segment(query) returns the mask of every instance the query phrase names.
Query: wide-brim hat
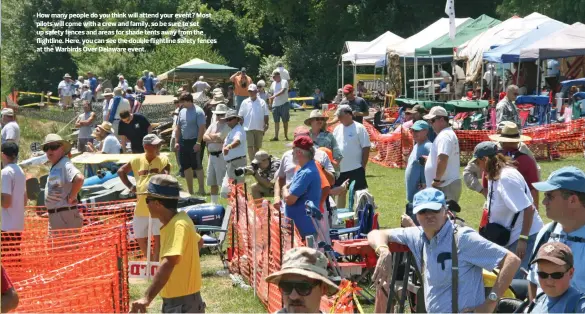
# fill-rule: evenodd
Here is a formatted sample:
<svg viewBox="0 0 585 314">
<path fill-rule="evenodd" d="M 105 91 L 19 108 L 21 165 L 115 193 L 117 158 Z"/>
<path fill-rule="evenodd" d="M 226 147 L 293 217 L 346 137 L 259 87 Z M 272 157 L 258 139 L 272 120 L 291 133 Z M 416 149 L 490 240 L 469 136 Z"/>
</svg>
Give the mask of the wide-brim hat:
<svg viewBox="0 0 585 314">
<path fill-rule="evenodd" d="M 105 96 L 103 97 L 108 96 L 114 96 L 114 95 L 111 89 L 109 88 L 107 88 L 103 91 L 105 92 L 101 95 Z"/>
<path fill-rule="evenodd" d="M 46 145 L 53 143 L 59 143 L 64 146 L 64 151 L 66 154 L 70 152 L 72 145 L 67 141 L 57 134 L 48 134 L 45 138 L 44 142 L 40 145 L 43 149 Z"/>
<path fill-rule="evenodd" d="M 105 121 L 101 123 L 103 124 L 98 125 L 97 128 L 101 129 L 110 134 L 115 133 L 115 131 L 111 123 L 107 121 Z"/>
<path fill-rule="evenodd" d="M 210 102 L 211 105 L 224 104 L 225 104 L 225 98 L 223 94 L 217 93 L 213 95 L 213 99 Z"/>
<path fill-rule="evenodd" d="M 324 119 L 328 119 L 317 109 L 311 111 L 310 115 L 304 122 L 305 125 L 310 126 L 311 124 L 312 119 L 320 119 L 318 118 Z"/>
<path fill-rule="evenodd" d="M 228 110 L 224 119 L 228 120 L 235 117 L 239 119 L 239 120 L 243 120 L 242 119 L 235 110 Z"/>
<path fill-rule="evenodd" d="M 143 195 L 150 196 L 161 199 L 180 199 L 180 188 L 179 184 L 175 178 L 169 175 L 165 174 L 160 174 L 153 176 L 150 180 L 146 191 L 137 193 L 135 194 L 139 195 Z"/>
<path fill-rule="evenodd" d="M 62 77 L 65 78 L 71 78 L 71 75 L 67 73 Z"/>
<path fill-rule="evenodd" d="M 277 284 L 281 279 L 283 275 L 292 274 L 304 276 L 311 279 L 318 280 L 327 285 L 327 295 L 334 295 L 340 288 L 327 277 L 327 259 L 322 252 L 306 247 L 298 247 L 287 251 L 284 257 L 281 270 L 273 273 L 265 278 L 266 282 Z"/>
<path fill-rule="evenodd" d="M 212 111 L 213 114 L 223 114 L 223 115 L 227 114 L 227 113 L 229 109 L 224 103 L 221 103 L 216 106 L 215 110 Z"/>
<path fill-rule="evenodd" d="M 511 122 L 506 122 L 502 129 L 500 134 L 489 135 L 489 137 L 492 141 L 503 142 L 519 142 L 528 141 L 532 139 L 530 136 L 521 135 L 520 131 L 515 123 Z"/>
</svg>

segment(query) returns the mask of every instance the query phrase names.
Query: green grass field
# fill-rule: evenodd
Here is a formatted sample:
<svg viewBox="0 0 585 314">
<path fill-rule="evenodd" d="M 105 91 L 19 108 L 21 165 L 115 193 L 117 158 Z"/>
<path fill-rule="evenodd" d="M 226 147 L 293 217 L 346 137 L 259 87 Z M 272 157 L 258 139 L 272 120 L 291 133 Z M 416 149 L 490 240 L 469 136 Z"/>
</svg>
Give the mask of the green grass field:
<svg viewBox="0 0 585 314">
<path fill-rule="evenodd" d="M 221 270 L 222 266 L 218 255 L 202 255 L 201 263 L 203 278 L 202 296 L 207 304 L 207 312 L 265 312 L 263 305 L 255 298 L 251 290 L 246 291 L 239 288 L 234 288 L 229 277 L 216 275 L 216 271 Z M 406 195 L 404 185 L 404 170 L 386 168 L 370 162 L 367 167 L 367 177 L 369 188 L 375 198 L 380 216 L 380 223 L 383 228 L 398 227 L 400 222 L 400 216 L 404 211 Z M 464 188 L 460 203 L 462 210 L 460 215 L 470 226 L 477 228 L 481 216 L 484 199 L 481 195 Z M 59 125 L 55 123 L 43 123 L 30 121 L 25 118 L 19 118 L 23 138 L 22 142 L 25 147 L 25 157 L 30 141 L 41 141 L 45 134 L 59 129 Z M 558 161 L 550 162 L 540 162 L 542 179 L 546 178 L 553 171 L 563 166 L 572 165 L 585 170 L 585 160 L 582 155 L 578 155 Z M 273 124 L 266 135 L 263 149 L 275 156 L 279 157 L 288 149 L 283 140 L 276 142 L 266 141 L 274 136 Z M 291 120 L 289 130 L 289 138 L 292 138 L 292 133 L 295 127 L 302 124 L 310 112 L 291 112 Z M 140 298 L 148 285 L 146 282 L 132 281 L 130 292 L 132 300 Z M 161 300 L 157 297 L 150 308 L 150 312 L 160 312 Z M 173 175 L 177 171 L 175 159 L 171 158 L 173 166 Z M 184 178 L 178 178 L 182 185 L 186 189 Z M 541 215 L 544 220 L 548 220 L 544 215 L 541 209 Z M 279 138 L 283 138 L 282 129 Z M 370 306 L 365 310 L 372 310 Z"/>
</svg>

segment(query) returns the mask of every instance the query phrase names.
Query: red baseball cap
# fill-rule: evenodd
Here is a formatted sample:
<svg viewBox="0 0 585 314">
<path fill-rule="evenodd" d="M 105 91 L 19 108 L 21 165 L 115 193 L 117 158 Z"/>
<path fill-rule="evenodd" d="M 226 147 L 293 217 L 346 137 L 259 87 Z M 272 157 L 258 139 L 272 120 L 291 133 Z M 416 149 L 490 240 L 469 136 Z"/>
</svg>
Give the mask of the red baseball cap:
<svg viewBox="0 0 585 314">
<path fill-rule="evenodd" d="M 354 89 L 352 85 L 350 84 L 346 84 L 343 88 L 343 92 L 347 94 L 348 93 L 353 93 L 354 91 Z"/>
<path fill-rule="evenodd" d="M 314 145 L 313 141 L 309 136 L 303 135 L 295 138 L 295 140 L 293 142 L 293 147 L 294 147 L 309 151 Z"/>
<path fill-rule="evenodd" d="M 310 133 L 310 131 L 308 127 L 302 125 L 297 127 L 296 127 L 293 134 L 293 138 L 295 138 L 302 135 L 307 135 L 307 137 Z"/>
</svg>

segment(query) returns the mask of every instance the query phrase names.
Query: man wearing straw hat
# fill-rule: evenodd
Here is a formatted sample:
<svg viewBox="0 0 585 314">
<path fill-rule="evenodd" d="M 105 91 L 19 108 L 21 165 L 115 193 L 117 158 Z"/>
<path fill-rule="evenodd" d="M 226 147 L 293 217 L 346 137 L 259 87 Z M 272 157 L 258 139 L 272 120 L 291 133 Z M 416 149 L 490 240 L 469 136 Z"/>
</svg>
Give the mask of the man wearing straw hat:
<svg viewBox="0 0 585 314">
<path fill-rule="evenodd" d="M 519 128 L 514 122 L 506 121 L 501 123 L 501 130 L 498 134 L 490 135 L 489 138 L 493 141 L 498 142 L 503 154 L 513 159 L 516 163 L 516 167 L 528 185 L 536 207 L 538 210 L 539 198 L 539 192 L 533 187 L 533 183 L 540 182 L 538 165 L 534 157 L 530 157 L 531 152 L 528 148 L 523 142 L 532 140 L 530 136 L 521 135 Z M 521 144 L 525 147 L 525 151 L 530 152 L 530 154 L 520 150 Z M 484 180 L 485 187 L 487 187 L 487 180 Z"/>
<path fill-rule="evenodd" d="M 236 181 L 236 183 L 240 183 L 244 182 L 244 176 L 235 176 L 235 169 L 246 166 L 246 154 L 247 140 L 245 131 L 240 123 L 242 120 L 235 110 L 229 110 L 226 114 L 225 118 L 226 122 L 231 129 L 223 144 L 223 157 L 226 162 L 226 174 L 228 178 Z"/>
<path fill-rule="evenodd" d="M 87 150 L 92 153 L 113 154 L 119 154 L 122 146 L 117 138 L 114 134 L 115 131 L 112 126 L 110 122 L 105 121 L 100 125 L 98 125 L 92 135 L 95 139 L 101 142 L 99 148 L 94 147 L 93 143 L 87 143 Z"/>
<path fill-rule="evenodd" d="M 110 107 L 112 103 L 112 99 L 114 95 L 111 88 L 105 88 L 104 92 L 102 95 L 104 98 L 102 105 L 102 121 L 108 121 L 107 115 Z"/>
<path fill-rule="evenodd" d="M 145 195 L 141 194 L 147 190 L 149 179 L 158 174 L 166 174 L 170 173 L 170 164 L 168 158 L 159 154 L 162 141 L 156 134 L 148 134 L 143 138 L 144 154 L 138 156 L 120 168 L 117 172 L 121 180 L 130 190 L 138 195 L 133 221 L 133 231 L 136 237 L 141 250 L 146 256 L 147 250 L 147 245 L 149 218 L 149 214 Z M 152 218 L 152 230 L 154 237 L 154 253 L 151 257 L 152 262 L 158 260 L 159 246 L 159 239 L 161 223 L 157 218 Z M 136 185 L 132 184 L 128 178 L 128 174 L 132 171 L 136 180 Z"/>
<path fill-rule="evenodd" d="M 63 80 L 58 84 L 58 91 L 60 99 L 60 105 L 65 109 L 73 104 L 73 98 L 72 98 L 75 93 L 76 89 L 74 83 L 71 79 L 71 76 L 67 73 L 63 76 Z"/>
<path fill-rule="evenodd" d="M 213 112 L 216 117 L 217 121 L 211 123 L 211 124 L 204 134 L 203 139 L 207 144 L 209 156 L 207 167 L 207 184 L 210 188 L 211 202 L 217 204 L 219 200 L 219 188 L 226 173 L 226 163 L 222 155 L 223 143 L 230 131 L 230 128 L 225 121 L 225 116 L 229 108 L 223 103 L 219 103 Z"/>
<path fill-rule="evenodd" d="M 304 247 L 297 247 L 289 250 L 284 254 L 281 270 L 273 273 L 265 278 L 266 282 L 274 284 L 278 286 L 283 297 L 284 307 L 275 313 L 321 313 L 320 307 L 321 300 L 323 295 L 333 296 L 340 288 L 328 278 L 328 272 L 327 268 L 328 260 L 324 254 L 312 248 Z"/>
<path fill-rule="evenodd" d="M 199 251 L 203 246 L 202 237 L 198 234 L 192 221 L 186 213 L 177 211 L 180 189 L 178 181 L 170 175 L 160 174 L 152 177 L 146 190 L 138 194 L 145 197 L 150 214 L 154 218 L 161 221 L 162 225 L 160 229 L 161 239 L 160 262 L 158 270 L 152 282 L 141 299 L 133 302 L 130 313 L 145 313 L 149 305 L 159 293 L 163 300 L 162 313 L 204 313 L 206 305 L 201 296 L 200 292 L 202 284 L 201 266 L 199 256 Z"/>
<path fill-rule="evenodd" d="M 56 134 L 48 134 L 42 144 L 42 148 L 52 166 L 49 173 L 45 189 L 45 205 L 48 211 L 49 217 L 49 225 L 51 230 L 77 228 L 81 228 L 83 224 L 82 218 L 76 206 L 78 201 L 77 196 L 84 182 L 84 177 L 80 172 L 73 164 L 68 157 L 72 145 Z"/>
</svg>

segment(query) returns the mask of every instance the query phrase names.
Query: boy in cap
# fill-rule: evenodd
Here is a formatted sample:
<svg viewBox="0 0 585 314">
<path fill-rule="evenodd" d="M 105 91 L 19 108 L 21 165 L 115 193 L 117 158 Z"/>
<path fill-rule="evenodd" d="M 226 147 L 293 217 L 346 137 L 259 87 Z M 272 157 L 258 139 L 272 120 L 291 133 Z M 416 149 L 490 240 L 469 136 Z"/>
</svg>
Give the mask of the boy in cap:
<svg viewBox="0 0 585 314">
<path fill-rule="evenodd" d="M 328 260 L 324 254 L 314 249 L 306 247 L 298 247 L 287 251 L 284 256 L 281 270 L 269 275 L 265 280 L 269 283 L 276 284 L 279 288 L 283 297 L 284 307 L 275 313 L 321 313 L 320 308 L 321 299 L 323 295 L 333 296 L 340 289 L 328 277 L 328 272 L 327 268 Z"/>
<path fill-rule="evenodd" d="M 202 281 L 199 251 L 203 246 L 203 238 L 197 233 L 193 222 L 185 212 L 177 210 L 180 191 L 179 182 L 168 174 L 159 174 L 151 178 L 147 189 L 139 194 L 145 198 L 150 214 L 163 224 L 160 228 L 161 238 L 160 265 L 152 283 L 146 291 L 144 297 L 132 303 L 131 313 L 146 313 L 146 309 L 159 292 L 163 300 L 162 313 L 205 313 L 205 306 L 200 293 Z"/>
<path fill-rule="evenodd" d="M 539 248 L 545 243 L 562 242 L 571 248 L 572 253 L 577 261 L 585 261 L 585 173 L 576 167 L 568 166 L 554 171 L 545 182 L 533 183 L 535 189 L 544 193 L 544 198 L 542 202 L 546 210 L 546 216 L 553 221 L 543 227 L 537 236 L 534 253 L 538 252 Z M 574 275 L 571 279 L 571 285 L 581 291 L 585 291 L 585 266 L 577 264 L 574 271 Z M 536 296 L 540 289 L 537 290 L 539 283 L 537 279 L 538 265 L 534 263 L 529 272 L 528 279 L 531 283 L 529 291 L 530 300 Z"/>
<path fill-rule="evenodd" d="M 10 108 L 3 108 L 1 112 L 2 118 L 1 143 L 5 143 L 9 141 L 14 142 L 18 145 L 20 138 L 20 129 L 18 124 L 15 119 L 14 109 Z"/>
<path fill-rule="evenodd" d="M 570 284 L 575 272 L 573 255 L 570 248 L 566 245 L 560 242 L 544 244 L 538 251 L 537 255 L 532 263 L 538 265 L 538 280 L 543 292 L 538 295 L 528 309 L 528 313 L 585 313 L 585 296 Z"/>
<path fill-rule="evenodd" d="M 382 230 L 373 230 L 368 235 L 368 242 L 379 257 L 373 276 L 374 282 L 378 288 L 389 286 L 392 269 L 392 256 L 387 243 L 394 242 L 408 246 L 415 257 L 416 265 L 423 275 L 425 307 L 428 313 L 457 313 L 464 312 L 489 313 L 493 312 L 498 302 L 511 282 L 520 264 L 520 259 L 510 251 L 484 238 L 470 227 L 458 227 L 448 217 L 445 196 L 443 192 L 434 188 L 427 188 L 415 194 L 413 201 L 413 211 L 421 227 L 398 228 Z M 482 274 L 483 269 L 491 270 L 495 268 L 501 269 L 487 299 Z M 454 280 L 457 280 L 458 294 L 452 297 Z M 457 254 L 457 268 L 455 268 L 453 254 Z M 453 276 L 454 271 L 457 276 Z"/>
<path fill-rule="evenodd" d="M 133 224 L 133 230 L 140 248 L 145 255 L 147 254 L 147 246 L 149 218 L 148 204 L 144 192 L 147 190 L 150 179 L 157 174 L 169 174 L 171 166 L 168 158 L 159 154 L 162 141 L 156 134 L 148 134 L 143 139 L 143 145 L 145 153 L 140 155 L 121 167 L 117 172 L 121 180 L 130 191 L 137 194 L 137 201 L 134 213 Z M 154 249 L 151 258 L 152 261 L 157 261 L 159 250 L 161 221 L 157 218 L 153 216 L 152 223 L 152 232 L 154 236 Z M 132 171 L 137 185 L 132 184 L 128 178 L 128 174 Z"/>
<path fill-rule="evenodd" d="M 444 192 L 447 199 L 459 201 L 462 190 L 462 184 L 459 171 L 460 161 L 460 152 L 458 139 L 455 133 L 449 124 L 449 115 L 443 107 L 436 106 L 431 109 L 429 114 L 422 117 L 429 122 L 429 124 L 438 135 L 433 142 L 427 159 L 425 165 L 425 172 L 426 186 L 436 188 Z"/>
</svg>

